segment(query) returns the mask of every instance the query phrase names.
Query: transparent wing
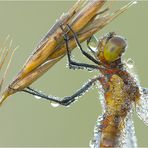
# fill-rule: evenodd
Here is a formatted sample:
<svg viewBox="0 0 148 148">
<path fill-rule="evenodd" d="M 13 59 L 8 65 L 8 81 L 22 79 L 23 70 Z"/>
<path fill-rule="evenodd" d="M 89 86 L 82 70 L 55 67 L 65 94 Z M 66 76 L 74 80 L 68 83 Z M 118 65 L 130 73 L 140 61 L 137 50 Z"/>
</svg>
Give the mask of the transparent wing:
<svg viewBox="0 0 148 148">
<path fill-rule="evenodd" d="M 99 148 L 100 146 L 100 139 L 101 135 L 100 124 L 103 119 L 103 115 L 100 115 L 97 120 L 96 123 L 94 130 L 94 134 L 93 138 L 90 142 L 90 148 Z"/>
<path fill-rule="evenodd" d="M 125 120 L 125 128 L 123 130 L 121 135 L 120 136 L 119 140 L 119 144 L 118 148 L 137 148 L 137 140 L 135 135 L 135 131 L 134 124 L 132 118 L 132 114 L 130 113 L 131 114 L 127 116 Z M 100 124 L 101 120 L 102 122 L 103 116 L 102 114 L 98 119 L 96 125 L 94 129 L 94 134 L 93 138 L 90 142 L 90 147 L 92 148 L 96 148 L 100 147 L 100 141 L 101 135 Z"/>
<path fill-rule="evenodd" d="M 92 140 L 90 142 L 90 147 L 93 148 L 99 148 L 100 146 L 101 132 L 101 128 L 100 130 L 101 124 L 102 119 L 103 121 L 103 114 L 104 114 L 106 110 L 105 109 L 105 102 L 104 95 L 104 91 L 102 87 L 99 83 L 96 83 L 96 89 L 99 90 L 100 90 L 99 93 L 99 100 L 101 104 L 102 108 L 102 115 L 99 116 L 96 122 L 96 124 L 94 128 L 94 132 L 93 130 L 94 134 Z"/>
<path fill-rule="evenodd" d="M 137 140 L 135 134 L 135 130 L 133 121 L 132 117 L 132 113 L 130 112 L 126 118 L 125 121 L 125 128 L 123 129 L 120 141 L 121 141 L 120 143 L 120 147 L 123 148 L 137 148 Z"/>
<path fill-rule="evenodd" d="M 141 88 L 141 97 L 139 101 L 136 105 L 136 111 L 139 118 L 147 125 L 148 125 L 148 88 Z"/>
<path fill-rule="evenodd" d="M 138 85 L 140 89 L 141 96 L 139 101 L 137 102 L 136 103 L 136 111 L 139 118 L 147 125 L 148 125 L 148 88 L 144 88 L 140 87 L 140 83 L 138 79 L 138 76 L 135 74 L 134 63 L 132 60 L 133 59 L 127 59 L 129 60 L 125 61 L 126 67 L 129 72 L 134 78 Z"/>
</svg>

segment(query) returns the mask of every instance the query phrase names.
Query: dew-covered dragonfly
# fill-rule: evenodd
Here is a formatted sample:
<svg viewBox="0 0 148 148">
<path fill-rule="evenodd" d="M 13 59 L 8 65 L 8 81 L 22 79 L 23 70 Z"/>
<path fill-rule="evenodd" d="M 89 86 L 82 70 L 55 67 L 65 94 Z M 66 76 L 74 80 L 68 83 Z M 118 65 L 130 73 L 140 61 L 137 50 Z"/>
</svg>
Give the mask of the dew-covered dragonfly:
<svg viewBox="0 0 148 148">
<path fill-rule="evenodd" d="M 107 34 L 98 40 L 93 36 L 87 40 L 87 46 L 91 53 L 86 52 L 82 47 L 76 34 L 68 24 L 67 27 L 71 32 L 74 37 L 77 44 L 82 54 L 87 58 L 95 64 L 78 63 L 71 58 L 71 53 L 69 49 L 69 37 L 65 32 L 64 39 L 66 43 L 68 63 L 70 69 L 82 69 L 90 71 L 97 70 L 102 74 L 98 74 L 100 75 L 91 79 L 72 95 L 64 98 L 61 98 L 53 96 L 49 96 L 28 87 L 22 91 L 47 100 L 51 101 L 52 105 L 55 106 L 61 105 L 65 106 L 69 106 L 85 93 L 95 84 L 99 84 L 100 86 L 99 88 L 102 96 L 100 99 L 103 107 L 103 111 L 102 115 L 98 118 L 96 126 L 94 130 L 94 137 L 90 144 L 90 146 L 94 148 L 99 147 L 137 147 L 132 115 L 133 110 L 136 106 L 137 114 L 147 125 L 148 121 L 148 109 L 147 105 L 148 89 L 141 87 L 135 75 L 130 73 L 130 69 L 132 66 L 132 60 L 124 61 L 122 59 L 122 54 L 126 51 L 127 43 L 126 39 L 120 36 L 113 32 Z"/>
</svg>

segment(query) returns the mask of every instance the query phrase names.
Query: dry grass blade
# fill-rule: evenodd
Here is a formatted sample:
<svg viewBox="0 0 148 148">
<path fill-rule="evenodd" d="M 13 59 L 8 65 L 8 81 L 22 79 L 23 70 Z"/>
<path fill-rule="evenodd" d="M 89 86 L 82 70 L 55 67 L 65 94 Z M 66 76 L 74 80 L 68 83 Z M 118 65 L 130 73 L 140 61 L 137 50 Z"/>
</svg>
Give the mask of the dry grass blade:
<svg viewBox="0 0 148 148">
<path fill-rule="evenodd" d="M 7 65 L 4 73 L 0 82 L 0 92 L 2 87 L 2 86 L 7 74 L 10 67 L 11 62 L 14 54 L 16 50 L 17 50 L 19 46 L 16 46 L 18 47 L 14 48 L 11 54 Z M 9 49 L 9 50 L 10 51 L 12 48 Z"/>
<path fill-rule="evenodd" d="M 11 47 L 12 43 L 12 39 L 9 44 L 9 46 L 10 47 L 1 47 L 0 60 L 0 70 L 1 70 L 9 53 L 11 51 L 10 48 L 8 48 Z M 7 42 L 9 38 L 9 36 L 7 36 L 3 44 L 4 44 L 4 46 L 8 45 L 7 44 Z"/>
<path fill-rule="evenodd" d="M 72 28 L 75 32 L 77 32 L 80 42 L 83 42 L 95 33 L 101 29 L 114 19 L 120 14 L 124 12 L 126 10 L 132 5 L 133 5 L 135 1 L 130 2 L 125 6 L 115 12 L 111 13 L 106 13 L 106 11 L 102 14 L 101 12 L 98 18 L 97 15 L 99 13 L 103 6 L 106 1 L 104 0 L 97 0 L 95 1 L 90 1 L 83 3 L 82 1 L 78 1 L 66 14 L 62 16 L 59 20 L 49 31 L 37 47 L 23 68 L 14 80 L 8 87 L 4 92 L 2 96 L 1 101 L 2 102 L 10 95 L 14 93 L 22 90 L 31 84 L 41 76 L 47 71 L 66 54 L 66 50 L 65 43 L 63 40 L 63 31 L 60 27 L 61 23 L 65 31 L 67 31 L 66 24 L 68 23 Z M 71 39 L 69 43 L 71 50 L 75 48 L 76 44 L 72 36 Z M 69 32 L 69 36 L 71 35 Z"/>
<path fill-rule="evenodd" d="M 0 60 L 0 72 L 1 72 L 7 58 L 9 53 L 10 53 L 11 49 L 11 48 L 6 47 L 1 47 Z M 2 87 L 4 80 L 3 78 L 0 78 L 0 93 L 2 88 Z M 4 44 L 4 46 L 6 45 L 9 38 L 9 36 L 7 36 L 3 44 Z M 12 41 L 11 41 L 9 45 L 9 47 L 11 47 Z"/>
<path fill-rule="evenodd" d="M 3 44 L 6 46 L 5 48 L 4 46 L 0 55 L 0 72 L 2 72 L 2 67 L 3 69 L 5 64 L 6 66 L 6 67 L 2 75 L 2 78 L 0 78 L 0 93 L 2 89 L 2 87 L 4 82 L 10 66 L 11 60 L 12 62 L 12 58 L 14 54 L 14 53 L 17 48 L 16 48 L 13 50 L 12 46 L 11 48 L 12 44 L 12 39 L 10 42 L 7 48 L 7 42 L 7 41 L 9 37 L 9 35 L 4 42 Z M 8 61 L 8 57 L 10 55 L 9 59 Z"/>
<path fill-rule="evenodd" d="M 49 31 L 45 37 L 42 40 L 37 47 L 34 52 L 26 63 L 20 74 L 18 75 L 18 79 L 22 79 L 24 77 L 30 72 L 45 62 L 49 55 L 54 51 L 56 47 L 63 39 L 63 30 L 61 30 L 61 23 L 64 29 L 65 27 L 66 29 L 66 24 L 70 24 L 71 20 L 72 22 L 73 17 L 76 18 L 74 17 L 78 18 L 78 22 L 80 22 L 82 20 L 77 17 L 80 15 L 83 15 L 82 14 L 82 13 L 79 14 L 79 10 L 81 9 L 81 5 L 85 4 L 84 3 L 84 1 L 78 1 L 67 13 L 63 14 L 60 18 L 53 26 Z M 76 27 L 75 31 L 80 31 L 78 30 L 82 29 L 85 24 L 85 23 L 82 24 Z M 88 21 L 91 19 L 89 18 L 85 18 L 86 21 Z M 99 5 L 103 3 L 104 2 L 98 2 L 98 4 Z M 97 0 L 96 2 L 92 2 L 95 4 L 97 3 Z M 73 25 L 75 28 L 75 23 Z M 87 11 L 86 9 L 85 12 Z"/>
</svg>

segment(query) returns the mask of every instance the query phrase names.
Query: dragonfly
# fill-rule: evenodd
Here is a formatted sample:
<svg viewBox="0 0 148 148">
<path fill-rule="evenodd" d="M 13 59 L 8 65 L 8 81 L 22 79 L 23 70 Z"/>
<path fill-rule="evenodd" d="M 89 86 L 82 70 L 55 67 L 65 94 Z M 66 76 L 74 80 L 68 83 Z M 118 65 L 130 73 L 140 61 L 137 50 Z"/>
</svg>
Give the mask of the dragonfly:
<svg viewBox="0 0 148 148">
<path fill-rule="evenodd" d="M 108 33 L 98 40 L 97 40 L 95 36 L 90 37 L 87 41 L 87 46 L 90 52 L 86 52 L 82 47 L 80 43 L 77 35 L 69 25 L 66 25 L 72 34 L 78 47 L 83 55 L 94 64 L 80 63 L 74 61 L 71 57 L 71 52 L 69 48 L 69 37 L 67 33 L 63 34 L 66 45 L 68 61 L 69 69 L 79 69 L 91 71 L 99 71 L 99 75 L 91 79 L 72 95 L 61 98 L 54 96 L 50 96 L 40 92 L 30 87 L 28 87 L 22 91 L 49 101 L 55 105 L 69 106 L 79 99 L 83 94 L 85 94 L 93 85 L 100 84 L 99 91 L 102 92 L 103 99 L 102 100 L 103 112 L 101 116 L 99 116 L 94 132 L 94 137 L 90 144 L 90 146 L 94 148 L 101 147 L 137 147 L 135 134 L 133 122 L 132 117 L 133 110 L 136 106 L 138 116 L 147 124 L 148 122 L 148 115 L 147 117 L 148 110 L 146 105 L 148 104 L 147 100 L 148 94 L 148 88 L 141 87 L 139 83 L 133 75 L 128 70 L 127 66 L 130 62 L 126 63 L 121 59 L 126 50 L 127 46 L 127 40 L 113 32 Z"/>
</svg>

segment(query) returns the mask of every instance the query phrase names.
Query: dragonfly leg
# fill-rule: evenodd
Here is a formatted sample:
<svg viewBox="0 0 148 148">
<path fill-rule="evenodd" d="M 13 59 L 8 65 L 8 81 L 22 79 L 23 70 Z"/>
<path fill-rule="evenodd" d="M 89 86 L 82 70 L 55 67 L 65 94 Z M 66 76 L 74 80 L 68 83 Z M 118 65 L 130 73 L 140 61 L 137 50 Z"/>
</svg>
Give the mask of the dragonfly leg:
<svg viewBox="0 0 148 148">
<path fill-rule="evenodd" d="M 67 23 L 67 25 L 68 27 L 72 33 L 79 48 L 84 56 L 85 56 L 90 60 L 96 64 L 99 65 L 100 65 L 102 64 L 93 57 L 85 51 L 83 49 L 78 39 L 77 35 Z"/>
<path fill-rule="evenodd" d="M 84 69 L 91 70 L 98 69 L 98 66 L 97 65 L 93 65 L 84 63 L 80 63 L 76 62 L 71 59 L 71 52 L 69 50 L 68 42 L 68 38 L 67 34 L 64 34 L 64 39 L 66 44 L 67 54 L 69 64 L 69 68 L 72 69 Z"/>
<path fill-rule="evenodd" d="M 94 78 L 89 81 L 78 90 L 72 95 L 67 97 L 64 97 L 63 99 L 52 96 L 53 97 L 49 96 L 48 96 L 33 89 L 29 87 L 26 88 L 28 89 L 25 89 L 22 91 L 33 95 L 36 96 L 40 97 L 44 99 L 58 103 L 64 106 L 67 106 L 76 101 L 78 97 L 82 96 L 96 81 L 100 79 L 100 77 L 95 77 L 97 78 Z"/>
</svg>

